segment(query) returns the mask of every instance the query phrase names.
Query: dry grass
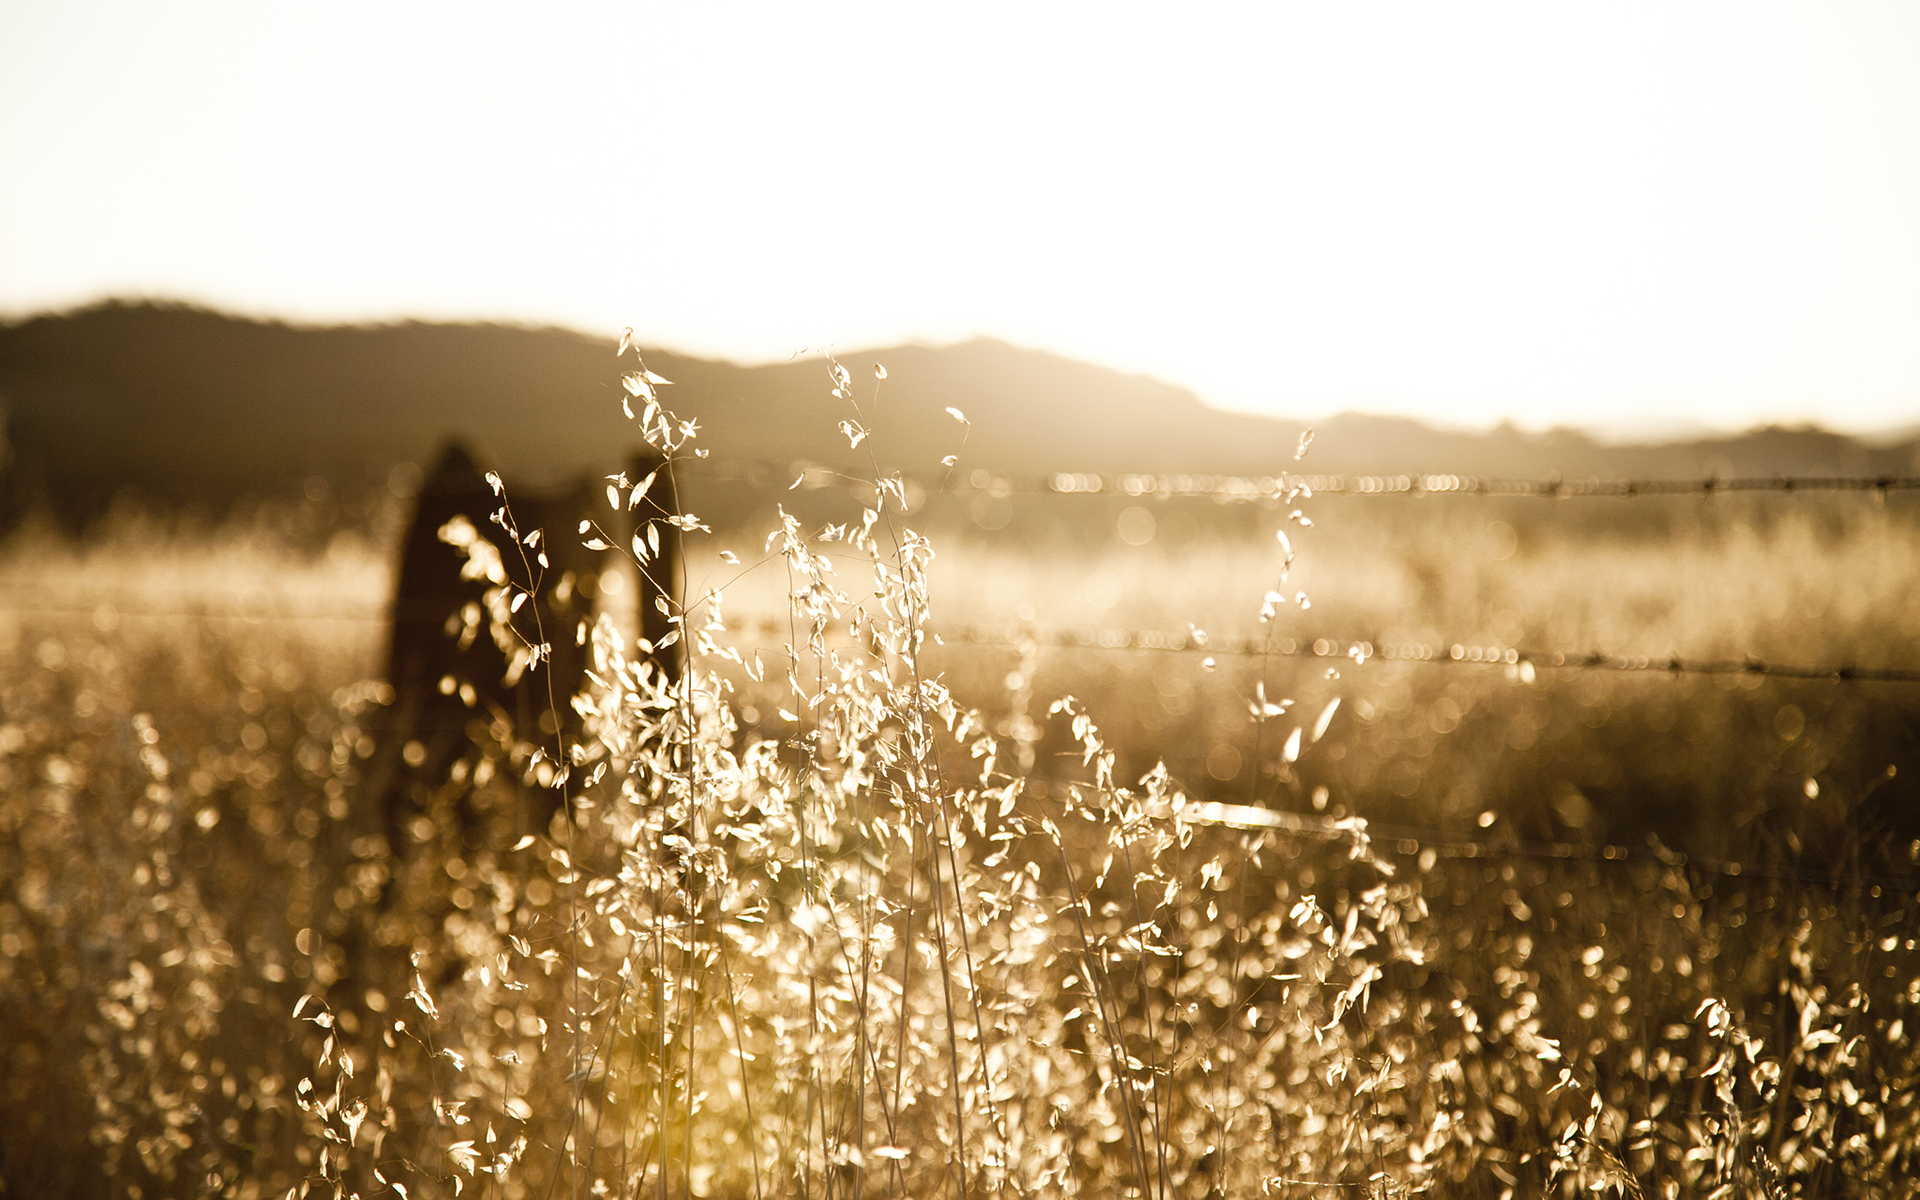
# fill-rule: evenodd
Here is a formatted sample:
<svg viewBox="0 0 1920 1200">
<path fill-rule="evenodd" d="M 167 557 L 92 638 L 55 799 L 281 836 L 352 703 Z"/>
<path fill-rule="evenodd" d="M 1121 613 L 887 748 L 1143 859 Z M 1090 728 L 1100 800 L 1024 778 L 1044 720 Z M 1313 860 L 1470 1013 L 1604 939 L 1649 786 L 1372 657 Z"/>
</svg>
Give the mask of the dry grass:
<svg viewBox="0 0 1920 1200">
<path fill-rule="evenodd" d="M 26 540 L 6 558 L 0 814 L 0 1178 L 18 1194 L 237 1195 L 1195 1196 L 1884 1195 L 1915 1169 L 1916 850 L 1885 801 L 1906 795 L 1911 701 L 1885 688 L 1502 670 L 1278 658 L 940 647 L 928 631 L 978 621 L 1263 633 L 1260 600 L 1282 571 L 1277 510 L 1233 516 L 1249 537 L 1175 536 L 1206 509 L 1171 514 L 1144 547 L 1101 532 L 1038 554 L 961 540 L 937 552 L 886 508 L 827 535 L 789 521 L 727 562 L 693 538 L 682 634 L 690 670 L 670 687 L 609 617 L 597 631 L 589 740 L 520 751 L 500 778 L 451 778 L 395 847 L 356 805 L 368 755 L 384 566 L 366 542 L 295 555 L 246 532 L 182 543 L 133 524 L 92 552 Z M 1624 533 L 1459 501 L 1364 524 L 1354 501 L 1315 504 L 1273 633 L 1889 663 L 1920 595 L 1908 517 L 1876 508 L 1661 510 Z M 500 836 L 530 791 L 558 787 L 570 801 L 543 838 Z M 679 454 L 682 432 L 648 411 L 649 440 Z"/>
</svg>

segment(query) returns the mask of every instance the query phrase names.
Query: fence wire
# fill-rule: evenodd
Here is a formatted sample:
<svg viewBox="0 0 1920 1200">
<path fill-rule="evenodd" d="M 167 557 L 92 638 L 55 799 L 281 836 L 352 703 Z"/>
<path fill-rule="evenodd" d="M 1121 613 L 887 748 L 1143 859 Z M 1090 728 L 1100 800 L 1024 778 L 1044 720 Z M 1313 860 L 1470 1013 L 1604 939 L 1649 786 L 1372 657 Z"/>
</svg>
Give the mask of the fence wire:
<svg viewBox="0 0 1920 1200">
<path fill-rule="evenodd" d="M 1346 638 L 1276 636 L 1271 638 L 1215 637 L 1192 630 L 1185 632 L 1106 627 L 1039 628 L 1020 624 L 966 624 L 930 628 L 929 635 L 936 646 L 1022 649 L 1030 646 L 1073 651 L 1186 653 L 1235 658 L 1298 658 L 1469 666 L 1499 666 L 1528 681 L 1540 670 L 1582 670 L 1679 675 L 1749 675 L 1813 681 L 1892 683 L 1920 683 L 1920 669 L 1857 666 L 1853 664 L 1787 664 L 1749 656 L 1736 660 L 1614 654 L 1604 651 L 1564 652 L 1470 643 L 1425 643 Z M 208 609 L 167 609 L 111 604 L 10 604 L 0 601 L 0 614 L 87 617 L 104 632 L 122 619 L 196 621 L 245 624 L 286 623 L 389 624 L 396 608 L 219 612 Z M 776 639 L 788 636 L 791 627 L 784 618 L 731 619 L 726 620 L 728 630 Z"/>
<path fill-rule="evenodd" d="M 1297 657 L 1350 660 L 1362 664 L 1370 660 L 1458 665 L 1501 665 L 1529 677 L 1540 668 L 1719 675 L 1755 675 L 1810 680 L 1905 683 L 1920 682 L 1920 669 L 1859 667 L 1851 664 L 1805 665 L 1773 663 L 1752 656 L 1736 660 L 1689 659 L 1676 656 L 1628 656 L 1596 651 L 1571 653 L 1463 643 L 1439 644 L 1323 638 L 1214 638 L 1190 632 L 1141 631 L 1121 628 L 1033 629 L 1017 626 L 970 625 L 942 631 L 941 638 L 970 644 L 1017 647 L 1029 644 L 1076 650 L 1128 650 L 1184 652 L 1240 657 Z"/>
<path fill-rule="evenodd" d="M 1709 860 L 1656 846 L 1638 850 L 1625 845 L 1589 842 L 1524 840 L 1488 841 L 1458 838 L 1439 830 L 1267 808 L 1261 805 L 1190 801 L 1181 816 L 1192 823 L 1249 831 L 1272 831 L 1286 837 L 1317 841 L 1344 841 L 1363 833 L 1375 847 L 1409 859 L 1431 851 L 1436 859 L 1481 859 L 1495 861 L 1520 858 L 1553 861 L 1580 861 L 1624 867 L 1649 866 L 1676 868 L 1724 877 L 1862 887 L 1877 885 L 1898 889 L 1910 886 L 1909 879 L 1858 872 L 1844 873 Z"/>
<path fill-rule="evenodd" d="M 1881 495 L 1920 490 L 1920 475 L 1703 477 L 1698 479 L 1507 479 L 1461 474 L 1404 474 L 1364 475 L 1284 472 L 1259 476 L 1188 473 L 1137 473 L 1107 474 L 1076 472 L 1021 474 L 975 469 L 967 471 L 903 473 L 900 478 L 929 494 L 1042 495 L 1100 496 L 1148 500 L 1203 498 L 1226 502 L 1291 501 L 1319 494 L 1371 497 L 1450 495 L 1560 499 L 1677 496 L 1767 492 L 1790 493 L 1849 492 Z M 871 482 L 819 464 L 709 459 L 692 468 L 695 475 L 706 480 L 785 490 L 872 489 Z"/>
<path fill-rule="evenodd" d="M 1633 656 L 1594 651 L 1572 653 L 1466 643 L 1442 644 L 1280 636 L 1269 639 L 1216 637 L 1193 630 L 1186 632 L 1118 628 L 1041 628 L 1018 624 L 970 624 L 930 628 L 929 637 L 941 647 L 1038 648 L 1098 652 L 1166 652 L 1242 658 L 1313 658 L 1365 664 L 1370 661 L 1458 666 L 1499 666 L 1525 681 L 1542 669 L 1705 675 L 1752 675 L 1816 681 L 1895 683 L 1920 683 L 1920 669 L 1867 667 L 1845 664 L 1800 665 L 1769 662 L 1753 656 L 1735 660 L 1690 659 L 1677 656 Z M 787 621 L 770 617 L 742 620 L 734 616 L 726 621 L 728 630 L 778 639 L 790 636 Z"/>
</svg>

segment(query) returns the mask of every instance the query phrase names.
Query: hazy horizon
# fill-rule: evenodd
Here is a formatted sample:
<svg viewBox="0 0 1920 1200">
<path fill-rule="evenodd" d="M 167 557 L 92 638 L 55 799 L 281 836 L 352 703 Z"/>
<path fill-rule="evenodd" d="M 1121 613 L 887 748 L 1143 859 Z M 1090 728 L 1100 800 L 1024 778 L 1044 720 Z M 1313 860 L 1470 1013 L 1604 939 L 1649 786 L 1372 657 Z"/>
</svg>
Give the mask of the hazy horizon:
<svg viewBox="0 0 1920 1200">
<path fill-rule="evenodd" d="M 1766 428 L 1813 428 L 1855 437 L 1867 445 L 1888 443 L 1920 434 L 1920 420 L 1850 429 L 1817 420 L 1759 420 L 1743 425 L 1715 425 L 1685 418 L 1650 415 L 1581 424 L 1540 424 L 1505 415 L 1478 424 L 1451 420 L 1444 416 L 1349 407 L 1320 411 L 1288 410 L 1224 404 L 1194 392 L 1196 401 L 1216 411 L 1293 421 L 1322 422 L 1349 416 L 1410 419 L 1441 432 L 1477 435 L 1508 427 L 1533 436 L 1566 429 L 1606 446 L 1650 445 L 1732 437 Z M 298 329 L 383 328 L 420 324 L 459 324 L 533 330 L 550 329 L 614 344 L 620 335 L 551 321 L 469 319 L 465 320 L 405 316 L 357 321 L 300 320 L 267 313 L 249 313 L 171 296 L 107 296 L 68 306 L 23 313 L 0 313 L 0 326 L 15 326 L 34 319 L 57 318 L 104 307 L 148 305 L 208 312 L 226 318 Z M 670 344 L 649 344 L 636 330 L 636 340 L 648 349 L 745 368 L 776 365 L 812 353 L 827 351 L 857 359 L 907 347 L 937 349 L 961 347 L 973 343 L 995 343 L 1046 354 L 1191 391 L 1182 384 L 1146 371 L 1133 371 L 984 333 L 944 340 L 922 338 L 882 345 L 796 347 L 790 354 L 759 358 L 698 354 Z"/>
</svg>

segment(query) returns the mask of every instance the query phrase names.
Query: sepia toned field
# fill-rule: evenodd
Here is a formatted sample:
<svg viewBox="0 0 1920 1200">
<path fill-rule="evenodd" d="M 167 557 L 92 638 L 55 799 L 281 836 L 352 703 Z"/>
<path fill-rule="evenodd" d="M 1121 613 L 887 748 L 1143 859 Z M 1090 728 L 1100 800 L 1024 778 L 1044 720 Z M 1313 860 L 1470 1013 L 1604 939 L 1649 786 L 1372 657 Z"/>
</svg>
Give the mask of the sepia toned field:
<svg viewBox="0 0 1920 1200">
<path fill-rule="evenodd" d="M 0 556 L 0 1180 L 16 1195 L 1059 1195 L 1812 1196 L 1897 1194 L 1918 1164 L 1920 1055 L 1905 1019 L 1920 1000 L 1920 820 L 1914 813 L 1920 685 L 1549 665 L 1485 651 L 1920 669 L 1920 519 L 1902 498 L 1761 496 L 1616 501 L 1300 498 L 1295 505 L 1087 502 L 984 521 L 966 510 L 879 514 L 870 530 L 726 529 L 687 545 L 689 675 L 672 689 L 632 652 L 632 615 L 610 598 L 597 637 L 590 740 L 563 750 L 505 743 L 486 772 L 463 766 L 388 840 L 367 807 L 397 508 L 339 526 L 296 508 L 191 530 L 126 512 L 81 543 L 27 529 Z M 1060 646 L 1058 633 L 1157 631 L 1185 650 Z M 503 832 L 555 780 L 572 805 L 533 839 Z"/>
</svg>

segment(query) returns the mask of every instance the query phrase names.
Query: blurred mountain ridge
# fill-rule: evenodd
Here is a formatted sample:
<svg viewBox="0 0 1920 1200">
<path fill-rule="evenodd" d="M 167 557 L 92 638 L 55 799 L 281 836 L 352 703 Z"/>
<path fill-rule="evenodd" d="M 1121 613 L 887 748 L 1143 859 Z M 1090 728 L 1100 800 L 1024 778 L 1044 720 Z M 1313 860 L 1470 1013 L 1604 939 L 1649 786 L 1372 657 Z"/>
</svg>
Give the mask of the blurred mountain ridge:
<svg viewBox="0 0 1920 1200">
<path fill-rule="evenodd" d="M 164 302 L 110 302 L 0 325 L 0 397 L 9 454 L 0 493 L 12 515 L 36 504 L 83 522 L 126 493 L 159 504 L 225 505 L 248 495 L 293 493 L 316 474 L 338 485 L 384 481 L 398 463 L 427 464 L 451 435 L 470 443 L 513 481 L 535 484 L 615 469 L 640 441 L 620 411 L 621 376 L 635 361 L 615 358 L 613 341 L 558 328 L 412 322 L 372 326 L 292 326 Z M 842 355 L 854 401 L 837 398 L 822 356 L 751 367 L 646 348 L 646 367 L 675 382 L 661 393 L 666 406 L 701 423 L 699 443 L 715 458 L 869 469 L 869 452 L 887 469 L 928 470 L 955 454 L 963 467 L 1020 473 L 1141 471 L 1269 474 L 1290 469 L 1302 422 L 1211 409 L 1185 388 L 982 338 L 950 346 L 909 345 Z M 1614 444 L 1574 430 L 1443 430 L 1408 418 L 1344 414 L 1319 422 L 1305 469 L 1331 473 L 1448 473 L 1517 478 L 1666 478 L 1905 474 L 1915 472 L 1920 430 L 1894 440 L 1867 441 L 1814 428 L 1773 428 L 1659 444 Z M 858 420 L 872 439 L 853 450 L 838 424 Z"/>
</svg>

